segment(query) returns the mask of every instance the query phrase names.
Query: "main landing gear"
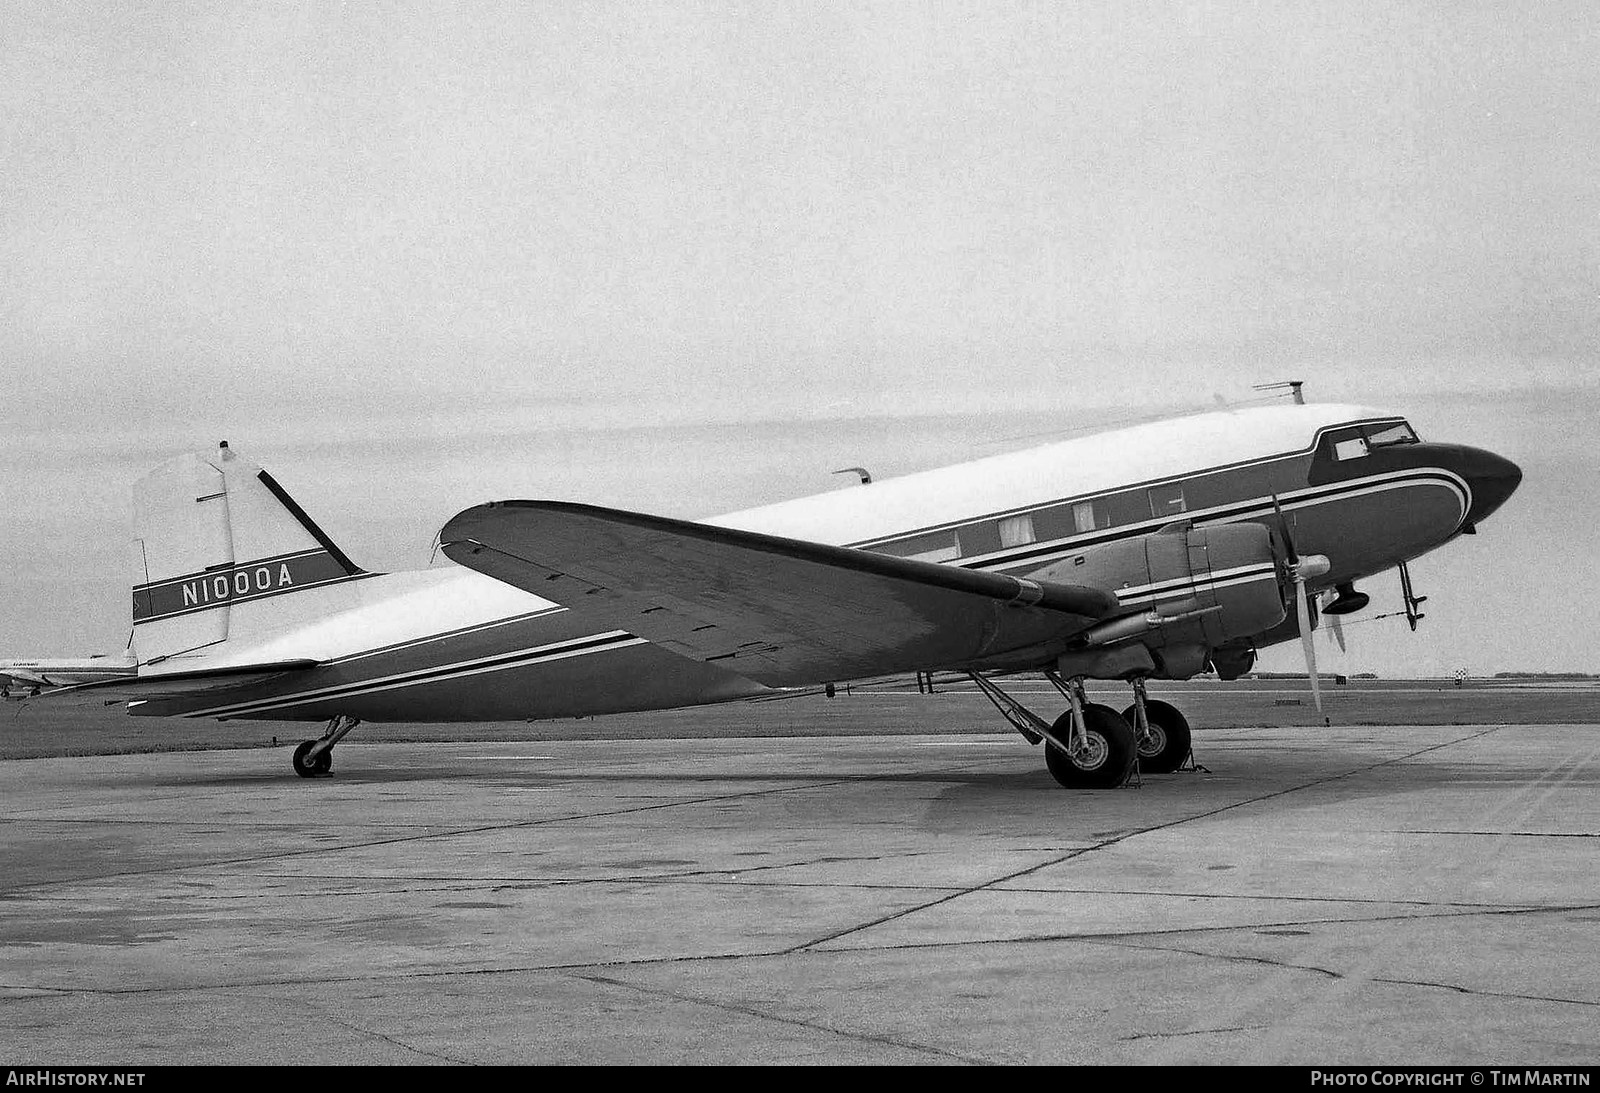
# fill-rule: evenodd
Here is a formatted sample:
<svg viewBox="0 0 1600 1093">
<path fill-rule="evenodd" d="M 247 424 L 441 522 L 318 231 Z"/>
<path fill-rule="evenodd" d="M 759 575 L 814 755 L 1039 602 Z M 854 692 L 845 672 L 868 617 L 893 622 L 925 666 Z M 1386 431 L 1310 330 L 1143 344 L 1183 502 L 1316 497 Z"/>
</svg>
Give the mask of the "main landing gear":
<svg viewBox="0 0 1600 1093">
<path fill-rule="evenodd" d="M 1108 706 L 1086 702 L 1081 679 L 1065 680 L 1055 671 L 1046 671 L 1046 678 L 1068 699 L 1069 709 L 1050 724 L 977 672 L 967 674 L 1010 723 L 1031 743 L 1045 742 L 1046 766 L 1059 785 L 1070 788 L 1117 788 L 1140 772 L 1165 773 L 1178 770 L 1191 754 L 1190 725 L 1178 710 L 1164 702 L 1148 700 L 1143 679 L 1134 680 L 1134 703 L 1121 715 Z"/>
<path fill-rule="evenodd" d="M 1167 702 L 1147 699 L 1145 680 L 1136 678 L 1133 682 L 1134 702 L 1121 715 L 1133 727 L 1138 744 L 1138 757 L 1141 771 L 1148 773 L 1167 773 L 1178 770 L 1189 757 L 1192 749 L 1190 727 L 1183 715 Z"/>
<path fill-rule="evenodd" d="M 305 741 L 296 747 L 292 760 L 293 769 L 299 776 L 308 778 L 326 775 L 331 771 L 332 749 L 342 738 L 361 723 L 357 718 L 340 715 L 331 719 L 323 736 L 318 739 Z"/>
</svg>

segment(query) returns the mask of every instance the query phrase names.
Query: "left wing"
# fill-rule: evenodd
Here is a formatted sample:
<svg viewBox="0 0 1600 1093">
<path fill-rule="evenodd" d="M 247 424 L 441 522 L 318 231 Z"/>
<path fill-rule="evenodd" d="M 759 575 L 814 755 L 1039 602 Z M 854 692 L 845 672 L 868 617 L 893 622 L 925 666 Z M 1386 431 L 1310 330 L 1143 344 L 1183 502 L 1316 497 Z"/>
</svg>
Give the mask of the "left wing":
<svg viewBox="0 0 1600 1093">
<path fill-rule="evenodd" d="M 1037 646 L 1040 656 L 1117 608 L 1116 597 L 1100 589 L 1022 579 L 809 542 L 586 505 L 548 501 L 506 501 L 471 508 L 455 516 L 440 533 L 442 549 L 453 561 L 581 612 L 599 625 L 625 630 L 687 657 L 715 663 L 768 686 L 784 686 L 977 663 Z"/>
</svg>

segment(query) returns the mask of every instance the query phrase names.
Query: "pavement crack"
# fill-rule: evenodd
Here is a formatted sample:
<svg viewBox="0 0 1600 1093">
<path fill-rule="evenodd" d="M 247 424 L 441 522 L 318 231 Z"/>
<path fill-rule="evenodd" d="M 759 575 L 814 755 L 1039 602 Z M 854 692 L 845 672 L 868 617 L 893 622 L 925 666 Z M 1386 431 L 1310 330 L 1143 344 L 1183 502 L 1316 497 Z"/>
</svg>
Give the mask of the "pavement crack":
<svg viewBox="0 0 1600 1093">
<path fill-rule="evenodd" d="M 1171 945 L 1142 945 L 1107 938 L 1085 939 L 1091 943 L 1127 948 L 1139 948 L 1178 953 L 1228 962 L 1257 964 L 1287 969 L 1314 972 L 1336 980 L 1357 978 L 1328 968 L 1248 954 L 1217 953 Z M 1488 990 L 1437 981 L 1389 977 L 1368 977 L 1365 982 L 1443 990 L 1462 995 L 1600 1008 L 1600 1000 L 1580 999 L 1520 992 Z"/>
<path fill-rule="evenodd" d="M 477 1065 L 467 1060 L 420 1048 L 402 1041 L 382 1032 L 360 1026 L 347 1019 L 323 1015 L 324 1020 L 357 1033 L 375 1038 L 417 1055 L 459 1065 Z"/>
<path fill-rule="evenodd" d="M 1112 938 L 1085 938 L 1088 943 L 1124 948 L 1134 948 L 1176 953 L 1227 962 L 1249 964 L 1317 974 L 1333 980 L 1345 979 L 1344 974 L 1333 969 L 1249 954 L 1218 953 L 1172 945 L 1138 945 Z"/>
<path fill-rule="evenodd" d="M 400 1040 L 383 1032 L 357 1024 L 345 1016 L 329 1013 L 329 1007 L 319 1002 L 299 997 L 286 997 L 268 992 L 263 997 L 296 1014 L 309 1010 L 315 1019 L 385 1042 L 417 1055 L 459 1065 L 477 1065 L 471 1061 L 424 1049 Z"/>
<path fill-rule="evenodd" d="M 802 944 L 789 951 L 798 951 L 822 945 L 854 933 L 872 929 L 900 919 L 994 887 L 1007 882 L 1141 836 L 1191 823 L 1382 768 L 1500 731 L 1505 726 L 1492 726 L 1482 730 L 1396 756 L 1285 788 L 1261 794 L 1191 815 L 1124 832 L 1032 865 L 915 906 L 899 910 L 831 933 Z"/>
<path fill-rule="evenodd" d="M 1578 832 L 1540 832 L 1494 831 L 1449 829 L 1406 829 L 1395 832 L 1396 834 L 1419 835 L 1448 835 L 1478 837 L 1565 839 L 1600 839 L 1600 833 Z"/>
<path fill-rule="evenodd" d="M 1569 998 L 1520 992 L 1488 990 L 1429 980 L 1382 977 L 1372 977 L 1369 982 L 1391 985 L 1443 990 L 1469 996 L 1540 1002 L 1594 1008 L 1600 1008 L 1600 1000 Z"/>
<path fill-rule="evenodd" d="M 742 1015 L 842 1037 L 866 1043 L 888 1046 L 977 1065 L 988 1065 L 992 1060 L 959 1053 L 890 1036 L 845 1029 L 813 1021 L 773 1013 L 750 1006 L 640 984 L 600 974 L 578 974 L 575 978 L 592 983 L 624 989 L 654 997 L 695 1004 Z"/>
<path fill-rule="evenodd" d="M 927 950 L 946 948 L 1082 942 L 1087 943 L 1123 944 L 1128 947 L 1157 948 L 1161 946 L 1138 944 L 1142 939 L 1190 935 L 1224 934 L 1290 928 L 1365 925 L 1393 922 L 1420 922 L 1440 919 L 1506 915 L 1565 913 L 1582 910 L 1600 910 L 1600 905 L 1585 904 L 1538 907 L 1443 910 L 1433 914 L 1407 914 L 1308 919 L 1290 919 L 1264 922 L 1172 927 L 1167 929 L 1019 935 L 1010 937 L 982 938 L 965 938 L 947 941 L 927 941 L 881 944 L 855 944 L 814 951 L 862 953 L 884 951 Z M 786 949 L 770 955 L 790 955 L 795 949 Z"/>
<path fill-rule="evenodd" d="M 1260 1031 L 1271 1027 L 1266 1025 L 1244 1025 L 1238 1026 L 1197 1029 L 1180 1031 L 1141 1033 L 1119 1037 L 1118 1041 L 1127 1042 L 1156 1039 L 1170 1039 L 1211 1034 L 1253 1031 Z"/>
<path fill-rule="evenodd" d="M 646 967 L 781 959 L 797 955 L 834 956 L 882 952 L 1052 944 L 1089 944 L 1168 951 L 1217 960 L 1240 960 L 1339 979 L 1345 976 L 1333 969 L 1259 957 L 1234 956 L 1168 944 L 1154 944 L 1147 939 L 1196 934 L 1223 934 L 1293 926 L 1369 925 L 1376 922 L 1490 915 L 1538 914 L 1600 909 L 1600 903 L 1554 907 L 1448 912 L 1438 915 L 1410 915 L 1271 922 L 1176 928 L 1170 930 L 1067 934 L 1043 934 L 1001 938 L 972 938 L 943 941 L 843 946 L 818 950 L 805 945 L 750 951 L 641 957 L 488 967 L 431 969 L 394 974 L 307 975 L 291 979 L 261 978 L 203 983 L 113 987 L 57 987 L 16 983 L 0 984 L 0 989 L 49 992 L 54 995 L 158 995 L 249 988 L 343 984 L 594 971 L 598 969 Z M 1502 997 L 1593 1006 L 1600 1002 L 1507 993 Z M 1396 979 L 1394 985 L 1433 987 L 1466 993 L 1469 989 L 1447 984 Z"/>
<path fill-rule="evenodd" d="M 812 782 L 731 793 L 683 798 L 643 805 L 563 816 L 459 828 L 332 845 L 306 847 L 260 854 L 139 869 L 122 870 L 90 876 L 31 882 L 0 888 L 0 893 L 22 892 L 32 889 L 69 886 L 134 876 L 145 876 L 179 872 L 192 872 L 226 866 L 292 859 L 307 856 L 479 834 L 510 831 L 636 814 L 666 809 L 825 788 L 845 784 L 840 779 Z"/>
</svg>

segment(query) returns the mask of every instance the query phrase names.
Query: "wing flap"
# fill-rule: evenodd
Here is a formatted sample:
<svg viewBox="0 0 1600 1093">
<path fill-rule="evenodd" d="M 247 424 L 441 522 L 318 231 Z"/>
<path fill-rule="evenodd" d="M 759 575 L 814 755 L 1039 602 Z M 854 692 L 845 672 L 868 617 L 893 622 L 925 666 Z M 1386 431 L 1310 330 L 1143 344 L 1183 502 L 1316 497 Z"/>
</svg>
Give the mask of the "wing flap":
<svg viewBox="0 0 1600 1093">
<path fill-rule="evenodd" d="M 441 532 L 442 550 L 454 561 L 694 659 L 714 662 L 766 685 L 779 686 L 978 662 L 986 656 L 1065 639 L 1116 608 L 1115 598 L 1100 589 L 1038 582 L 793 539 L 565 502 L 507 500 L 458 513 Z"/>
</svg>

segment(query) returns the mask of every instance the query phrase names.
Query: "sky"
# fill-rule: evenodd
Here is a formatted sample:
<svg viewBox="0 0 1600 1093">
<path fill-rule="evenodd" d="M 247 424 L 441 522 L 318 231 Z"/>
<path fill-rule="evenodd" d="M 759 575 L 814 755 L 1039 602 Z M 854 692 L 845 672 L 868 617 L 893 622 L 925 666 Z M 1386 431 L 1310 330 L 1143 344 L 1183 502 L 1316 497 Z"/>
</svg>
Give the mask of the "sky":
<svg viewBox="0 0 1600 1093">
<path fill-rule="evenodd" d="M 691 517 L 844 486 L 829 471 L 862 462 L 882 477 L 1146 418 L 1254 397 L 1251 384 L 1304 378 L 1310 399 L 1367 403 L 1407 414 L 1427 438 L 1480 444 L 1522 464 L 1525 485 L 1497 518 L 1413 567 L 1430 615 L 1416 636 L 1392 619 L 1349 625 L 1350 650 L 1323 665 L 1391 674 L 1600 669 L 1592 522 L 1600 443 L 1600 15 L 1587 3 L 1252 3 L 714 6 L 704 4 L 380 5 L 29 4 L 0 0 L 0 285 L 0 654 L 67 655 L 121 648 L 127 637 L 128 484 L 153 462 L 224 439 L 268 467 L 354 558 L 373 569 L 427 566 L 433 532 L 460 508 L 494 497 L 560 496 Z M 1377 580 L 1372 615 L 1398 606 L 1392 580 Z M 1299 654 L 1278 650 L 1265 666 L 1293 669 Z"/>
</svg>

